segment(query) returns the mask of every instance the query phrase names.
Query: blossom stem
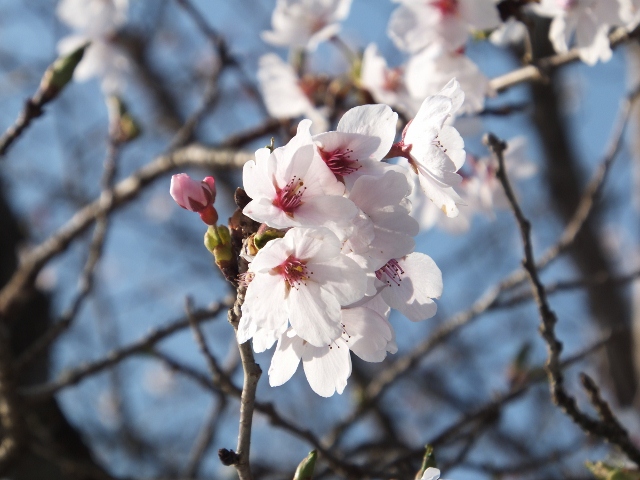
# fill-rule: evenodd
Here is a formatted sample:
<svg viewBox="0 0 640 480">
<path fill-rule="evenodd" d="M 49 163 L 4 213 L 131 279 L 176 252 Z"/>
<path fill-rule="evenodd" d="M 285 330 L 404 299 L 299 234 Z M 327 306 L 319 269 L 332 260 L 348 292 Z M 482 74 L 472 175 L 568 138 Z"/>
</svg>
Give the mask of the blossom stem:
<svg viewBox="0 0 640 480">
<path fill-rule="evenodd" d="M 240 411 L 239 432 L 237 448 L 238 459 L 234 465 L 237 471 L 240 480 L 253 480 L 249 461 L 253 413 L 255 408 L 255 401 L 257 384 L 262 373 L 260 366 L 255 362 L 251 342 L 246 342 L 238 345 L 244 373 L 244 378 L 240 404 Z M 237 296 L 234 305 L 229 309 L 228 316 L 229 322 L 237 333 L 239 322 L 242 314 L 241 310 L 247 287 L 241 284 L 237 289 Z M 246 271 L 246 264 L 244 270 Z"/>
</svg>

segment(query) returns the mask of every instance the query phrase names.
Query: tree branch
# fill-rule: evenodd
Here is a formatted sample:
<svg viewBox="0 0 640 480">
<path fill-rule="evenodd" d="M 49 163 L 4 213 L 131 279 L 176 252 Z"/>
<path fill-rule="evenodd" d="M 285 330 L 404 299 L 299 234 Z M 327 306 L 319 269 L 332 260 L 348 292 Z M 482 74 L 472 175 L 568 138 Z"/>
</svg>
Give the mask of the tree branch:
<svg viewBox="0 0 640 480">
<path fill-rule="evenodd" d="M 547 344 L 548 358 L 545 367 L 548 377 L 553 401 L 579 426 L 587 433 L 601 438 L 619 447 L 633 462 L 640 465 L 640 451 L 630 442 L 626 431 L 620 432 L 616 421 L 614 425 L 608 421 L 596 421 L 580 411 L 574 398 L 568 394 L 564 387 L 564 378 L 561 367 L 560 356 L 562 349 L 562 343 L 555 337 L 556 313 L 550 308 L 547 298 L 546 290 L 539 277 L 531 242 L 531 225 L 520 208 L 506 173 L 504 165 L 504 151 L 507 145 L 492 134 L 488 134 L 485 138 L 485 142 L 489 147 L 498 163 L 497 177 L 501 183 L 518 224 L 521 234 L 524 253 L 523 266 L 528 275 L 541 318 L 540 333 Z"/>
</svg>

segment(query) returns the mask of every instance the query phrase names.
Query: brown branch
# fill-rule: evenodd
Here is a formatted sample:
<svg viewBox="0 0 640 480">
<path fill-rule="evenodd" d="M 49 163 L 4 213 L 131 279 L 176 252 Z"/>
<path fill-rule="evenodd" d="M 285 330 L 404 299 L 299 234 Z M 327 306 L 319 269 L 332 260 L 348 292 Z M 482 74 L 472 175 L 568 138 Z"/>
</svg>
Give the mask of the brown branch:
<svg viewBox="0 0 640 480">
<path fill-rule="evenodd" d="M 192 450 L 189 456 L 188 462 L 182 477 L 188 479 L 197 478 L 198 472 L 207 452 L 213 443 L 215 435 L 225 412 L 227 404 L 226 398 L 222 395 L 212 408 L 195 442 Z"/>
<path fill-rule="evenodd" d="M 93 235 L 88 250 L 88 254 L 78 281 L 78 291 L 71 305 L 53 325 L 30 345 L 28 349 L 24 352 L 14 367 L 18 372 L 29 365 L 63 333 L 70 327 L 77 315 L 82 305 L 93 289 L 95 270 L 103 254 L 109 222 L 107 214 L 97 216 Z M 120 150 L 120 145 L 112 139 L 109 143 L 107 155 L 105 159 L 103 175 L 101 182 L 102 191 L 98 201 L 107 210 L 113 202 L 112 188 L 117 168 L 117 160 Z"/>
<path fill-rule="evenodd" d="M 244 379 L 241 398 L 239 430 L 237 449 L 237 454 L 238 458 L 235 464 L 240 480 L 252 480 L 253 478 L 250 467 L 249 458 L 251 439 L 251 432 L 257 384 L 262 373 L 260 366 L 255 361 L 252 348 L 250 341 L 242 344 L 238 344 L 244 373 Z M 237 332 L 238 326 L 242 315 L 241 308 L 244 301 L 246 290 L 246 286 L 240 285 L 237 290 L 237 296 L 234 305 L 229 309 L 228 316 L 229 323 L 233 326 L 234 332 Z"/>
<path fill-rule="evenodd" d="M 520 398 L 529 391 L 529 389 L 547 378 L 543 368 L 532 368 L 527 375 L 519 385 L 497 396 L 485 404 L 466 414 L 426 442 L 434 447 L 447 445 L 452 438 L 459 437 L 464 438 L 466 428 L 479 422 L 482 423 L 498 414 L 500 410 L 510 403 Z M 607 344 L 617 335 L 623 332 L 612 332 L 600 340 L 568 357 L 560 363 L 560 368 L 564 370 L 592 354 Z M 404 462 L 410 459 L 420 459 L 424 453 L 424 447 L 413 451 L 395 460 L 390 465 Z"/>
<path fill-rule="evenodd" d="M 247 152 L 212 148 L 194 144 L 159 157 L 130 176 L 117 183 L 111 192 L 113 199 L 107 206 L 99 199 L 95 200 L 75 213 L 73 217 L 46 240 L 29 252 L 18 269 L 0 292 L 0 317 L 5 316 L 17 299 L 19 293 L 48 261 L 58 254 L 66 250 L 70 243 L 95 221 L 99 216 L 107 214 L 136 198 L 147 185 L 177 168 L 190 166 L 237 169 L 254 156 Z"/>
<path fill-rule="evenodd" d="M 25 103 L 22 111 L 13 125 L 6 130 L 0 139 L 0 157 L 4 156 L 9 148 L 16 139 L 19 138 L 24 131 L 31 123 L 35 119 L 39 117 L 43 114 L 43 106 L 48 102 L 43 100 L 43 97 L 36 94 L 34 97 L 28 99 Z"/>
<path fill-rule="evenodd" d="M 468 309 L 455 315 L 446 321 L 427 339 L 414 348 L 411 352 L 384 369 L 365 389 L 363 399 L 352 413 L 333 429 L 324 442 L 333 446 L 345 431 L 367 412 L 377 401 L 390 385 L 406 374 L 430 352 L 462 328 L 470 324 L 487 311 L 500 307 L 499 298 L 502 293 L 520 284 L 527 279 L 526 271 L 518 269 L 506 277 L 498 284 L 490 288 Z M 601 190 L 607 175 L 620 150 L 624 132 L 632 106 L 640 94 L 637 90 L 622 103 L 613 133 L 603 158 L 584 191 L 577 207 L 562 233 L 558 241 L 544 252 L 536 264 L 537 269 L 543 269 L 569 247 L 575 240 L 592 211 L 597 197 Z"/>
<path fill-rule="evenodd" d="M 489 86 L 489 91 L 501 92 L 521 83 L 529 82 L 544 81 L 550 71 L 564 65 L 576 62 L 580 59 L 578 49 L 575 48 L 567 52 L 558 54 L 544 58 L 534 64 L 528 65 L 512 71 L 491 80 Z M 638 35 L 637 29 L 631 32 L 621 26 L 612 32 L 609 36 L 609 39 L 612 49 L 630 40 Z"/>
<path fill-rule="evenodd" d="M 4 436 L 0 442 L 0 474 L 4 473 L 16 456 L 20 449 L 24 447 L 26 440 L 26 427 L 24 419 L 20 411 L 20 400 L 17 394 L 17 384 L 12 366 L 13 358 L 11 352 L 10 334 L 7 326 L 0 324 L 0 424 L 3 430 Z"/>
<path fill-rule="evenodd" d="M 255 410 L 266 417 L 271 425 L 281 429 L 296 437 L 308 442 L 335 471 L 347 478 L 360 478 L 362 471 L 356 466 L 350 464 L 334 454 L 322 444 L 320 440 L 309 430 L 301 427 L 280 414 L 273 404 L 255 401 Z M 151 353 L 172 370 L 182 374 L 206 390 L 216 394 L 224 394 L 239 399 L 243 391 L 233 383 L 227 374 L 223 372 L 219 379 L 219 383 L 213 383 L 211 378 L 189 366 L 183 364 L 161 352 L 155 350 Z"/>
<path fill-rule="evenodd" d="M 589 277 L 546 284 L 547 295 L 550 295 L 567 291 L 607 284 L 623 285 L 632 282 L 640 277 L 640 270 L 628 274 L 612 277 L 607 272 L 603 272 Z M 499 301 L 491 309 L 496 309 L 509 308 L 534 298 L 533 293 L 529 290 L 514 295 L 507 299 Z"/>
<path fill-rule="evenodd" d="M 150 350 L 157 343 L 176 332 L 188 328 L 190 324 L 188 319 L 179 319 L 153 331 L 143 338 L 127 346 L 113 350 L 103 358 L 80 366 L 72 370 L 62 373 L 56 380 L 24 389 L 22 393 L 25 398 L 32 401 L 40 401 L 50 397 L 62 389 L 76 384 L 90 376 L 112 367 L 124 359 L 136 354 Z M 195 312 L 191 315 L 199 322 L 211 320 L 227 307 L 227 303 L 219 303 L 205 310 Z"/>
<path fill-rule="evenodd" d="M 587 433 L 601 438 L 610 443 L 617 446 L 627 455 L 629 459 L 640 465 L 640 451 L 618 431 L 606 421 L 597 421 L 580 411 L 574 398 L 568 394 L 564 387 L 564 378 L 561 367 L 560 358 L 562 343 L 556 338 L 555 331 L 557 317 L 554 311 L 550 308 L 547 298 L 546 290 L 540 279 L 534 257 L 531 239 L 531 225 L 522 211 L 513 191 L 504 167 L 504 151 L 508 145 L 490 133 L 485 138 L 485 142 L 489 147 L 498 163 L 497 177 L 502 185 L 519 227 L 522 239 L 524 254 L 523 266 L 528 275 L 541 318 L 540 332 L 547 345 L 548 357 L 545 367 L 548 378 L 553 401 L 579 426 Z"/>
</svg>

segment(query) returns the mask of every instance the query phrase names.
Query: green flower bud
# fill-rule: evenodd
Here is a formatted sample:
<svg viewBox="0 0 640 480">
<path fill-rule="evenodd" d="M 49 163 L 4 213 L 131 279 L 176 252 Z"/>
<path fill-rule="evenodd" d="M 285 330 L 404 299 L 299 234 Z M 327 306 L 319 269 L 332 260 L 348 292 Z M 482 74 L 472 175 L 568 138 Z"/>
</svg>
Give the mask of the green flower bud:
<svg viewBox="0 0 640 480">
<path fill-rule="evenodd" d="M 213 255 L 215 249 L 221 242 L 217 230 L 215 226 L 209 226 L 204 236 L 204 244 L 208 251 L 210 251 Z"/>
<path fill-rule="evenodd" d="M 82 59 L 85 51 L 89 45 L 88 41 L 70 53 L 55 60 L 48 68 L 45 72 L 42 78 L 39 89 L 41 94 L 43 103 L 49 101 L 59 94 L 62 89 L 67 85 L 72 78 L 76 67 Z"/>
<path fill-rule="evenodd" d="M 126 104 L 118 97 L 113 95 L 108 97 L 107 102 L 110 120 L 110 134 L 115 140 L 121 143 L 125 143 L 133 140 L 140 135 L 141 129 L 137 122 L 129 112 Z"/>
<path fill-rule="evenodd" d="M 415 477 L 416 480 L 420 480 L 427 469 L 431 467 L 436 468 L 437 466 L 433 446 L 427 445 L 425 448 L 425 454 L 423 458 L 423 462 L 421 467 L 419 471 Z"/>
<path fill-rule="evenodd" d="M 312 450 L 305 459 L 301 461 L 296 470 L 293 480 L 312 480 L 313 475 L 315 467 L 317 456 L 317 450 Z"/>
<path fill-rule="evenodd" d="M 266 228 L 264 229 L 261 227 L 254 237 L 254 243 L 257 249 L 261 249 L 270 241 L 277 238 L 283 238 L 285 234 L 283 231 L 272 228 Z"/>
</svg>

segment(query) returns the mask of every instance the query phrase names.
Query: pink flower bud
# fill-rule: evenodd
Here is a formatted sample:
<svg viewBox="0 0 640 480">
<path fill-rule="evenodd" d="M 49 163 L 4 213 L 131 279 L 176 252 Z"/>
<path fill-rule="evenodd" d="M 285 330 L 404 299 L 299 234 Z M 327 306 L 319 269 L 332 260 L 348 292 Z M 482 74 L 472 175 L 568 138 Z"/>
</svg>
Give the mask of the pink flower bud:
<svg viewBox="0 0 640 480">
<path fill-rule="evenodd" d="M 216 193 L 215 180 L 212 176 L 208 176 L 204 178 L 202 182 L 207 185 L 212 196 L 211 203 L 215 202 Z"/>
<path fill-rule="evenodd" d="M 203 181 L 199 182 L 192 179 L 185 173 L 181 173 L 172 176 L 170 188 L 170 194 L 179 206 L 190 211 L 199 212 L 212 205 L 215 198 L 216 189 L 215 188 L 215 180 L 211 177 L 206 177 Z"/>
</svg>

